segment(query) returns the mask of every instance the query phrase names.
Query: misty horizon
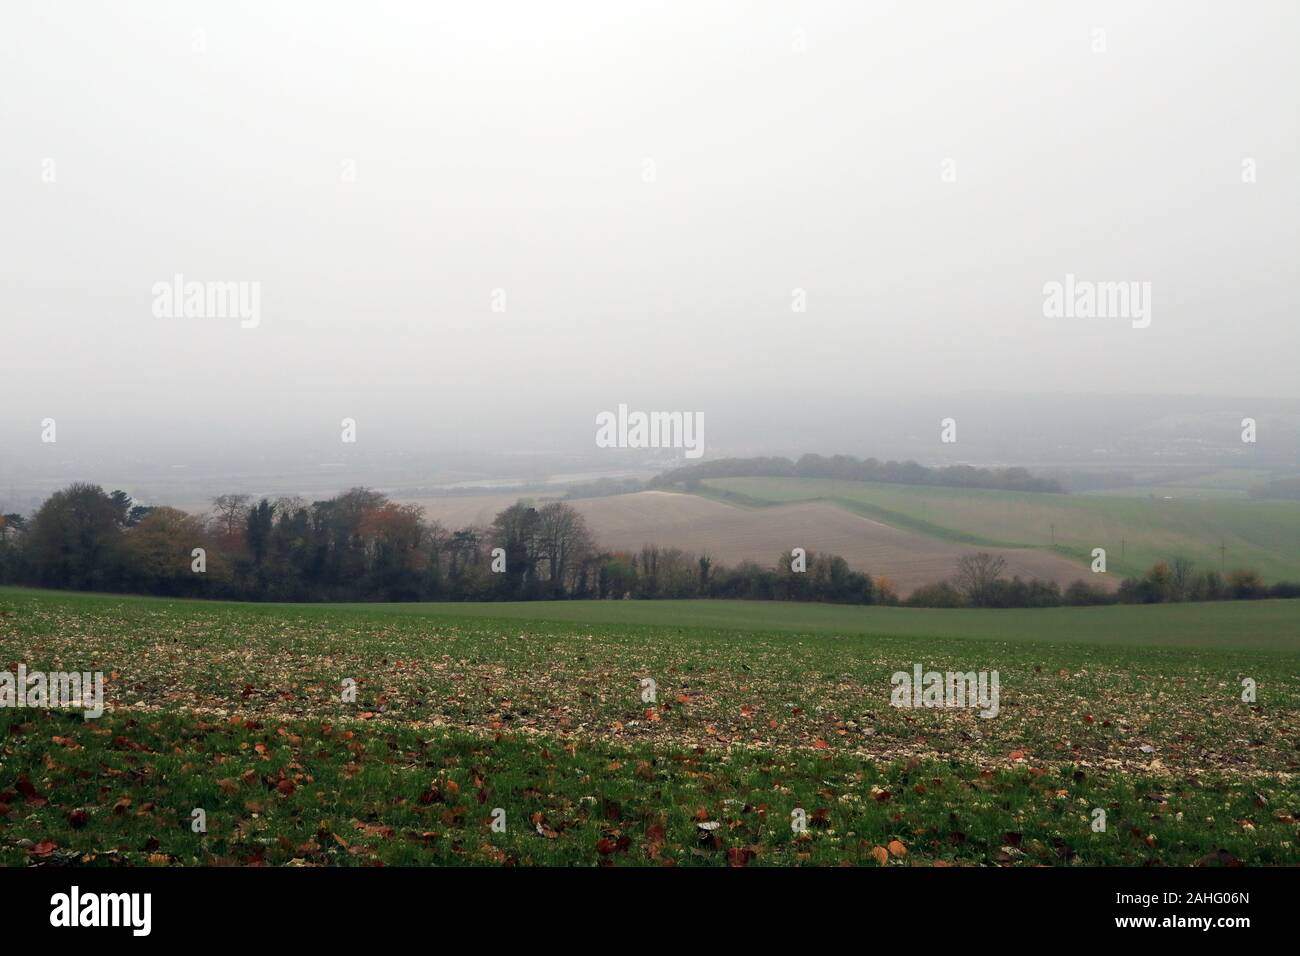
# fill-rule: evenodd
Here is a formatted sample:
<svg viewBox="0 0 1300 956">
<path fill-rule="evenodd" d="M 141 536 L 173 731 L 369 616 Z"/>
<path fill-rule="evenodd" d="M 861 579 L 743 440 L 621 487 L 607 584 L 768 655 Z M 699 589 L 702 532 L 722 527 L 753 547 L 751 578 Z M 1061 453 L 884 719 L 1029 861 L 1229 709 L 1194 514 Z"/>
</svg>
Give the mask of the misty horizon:
<svg viewBox="0 0 1300 956">
<path fill-rule="evenodd" d="M 45 418 L 58 420 L 61 442 L 98 441 L 129 457 L 187 443 L 312 448 L 352 417 L 365 440 L 432 452 L 578 451 L 596 413 L 618 405 L 703 413 L 721 449 L 872 453 L 865 442 L 827 438 L 883 402 L 909 417 L 909 395 L 930 393 L 1139 394 L 1300 399 L 1300 379 L 1280 356 L 1300 354 L 1295 275 L 1300 122 L 1281 100 L 1300 80 L 1291 45 L 1300 11 L 1268 4 L 1274 30 L 1217 7 L 1163 29 L 1171 5 L 1103 5 L 1086 18 L 1058 10 L 971 9 L 957 3 L 877 17 L 866 9 L 771 4 L 765 17 L 739 17 L 725 4 L 692 11 L 687 30 L 669 8 L 617 14 L 597 4 L 571 4 L 556 16 L 519 3 L 493 10 L 386 10 L 358 21 L 323 3 L 306 19 L 244 3 L 186 13 L 147 3 L 128 21 L 94 8 L 73 19 L 40 5 L 9 10 L 0 40 L 0 67 L 10 78 L 0 109 L 12 146 L 0 160 L 1 244 L 9 269 L 0 296 L 8 352 L 0 424 L 7 458 L 28 464 Z M 156 293 L 176 279 L 256 290 L 256 322 L 236 295 L 224 316 L 192 316 Z M 1050 317 L 1050 284 L 1097 282 L 1097 302 Z M 1142 318 L 1105 316 L 1106 284 L 1131 284 Z M 1208 67 L 1249 49 L 1251 73 Z"/>
</svg>

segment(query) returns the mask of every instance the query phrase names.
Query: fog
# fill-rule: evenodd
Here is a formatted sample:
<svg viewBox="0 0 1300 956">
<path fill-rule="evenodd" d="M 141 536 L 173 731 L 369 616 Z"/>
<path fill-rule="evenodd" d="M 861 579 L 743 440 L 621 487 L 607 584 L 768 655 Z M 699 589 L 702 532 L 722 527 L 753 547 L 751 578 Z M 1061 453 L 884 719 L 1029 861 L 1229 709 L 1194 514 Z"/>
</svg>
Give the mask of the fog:
<svg viewBox="0 0 1300 956">
<path fill-rule="evenodd" d="M 464 461 L 494 454 L 550 453 L 549 469 L 595 461 L 594 416 L 618 406 L 700 412 L 708 422 L 708 453 L 874 453 L 952 459 L 937 443 L 937 414 L 975 417 L 967 459 L 1033 458 L 1014 413 L 1051 395 L 1057 442 L 1070 445 L 1072 422 L 1092 433 L 1170 422 L 1183 395 L 1231 432 L 1240 417 L 1275 410 L 1295 427 L 1300 169 L 1300 8 L 1294 4 L 684 3 L 221 3 L 6 3 L 0 16 L 0 331 L 0 469 L 94 479 L 185 463 L 206 473 L 311 468 L 340 460 L 340 421 L 358 423 L 350 460 L 378 472 L 396 455 Z M 1073 281 L 1129 284 L 1146 297 L 1116 314 L 1045 315 L 1045 285 Z M 257 311 L 192 316 L 158 290 L 175 282 L 236 283 L 256 292 Z M 45 418 L 58 421 L 57 457 L 40 441 Z"/>
</svg>

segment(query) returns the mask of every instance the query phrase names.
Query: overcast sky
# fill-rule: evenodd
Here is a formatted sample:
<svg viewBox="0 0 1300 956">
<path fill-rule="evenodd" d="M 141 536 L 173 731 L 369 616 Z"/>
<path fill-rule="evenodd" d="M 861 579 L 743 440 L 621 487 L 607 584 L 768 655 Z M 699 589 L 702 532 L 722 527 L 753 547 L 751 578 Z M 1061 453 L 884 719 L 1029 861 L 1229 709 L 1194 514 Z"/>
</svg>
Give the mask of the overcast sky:
<svg viewBox="0 0 1300 956">
<path fill-rule="evenodd" d="M 1300 5 L 1290 2 L 1045 3 L 475 2 L 437 3 L 7 2 L 0 6 L 0 345 L 0 421 L 10 442 L 50 415 L 70 434 L 78 423 L 113 423 L 127 441 L 184 420 L 191 440 L 209 426 L 252 436 L 335 429 L 343 416 L 416 440 L 458 435 L 507 446 L 548 418 L 582 423 L 615 406 L 709 411 L 712 402 L 788 409 L 806 395 L 831 394 L 865 405 L 882 393 L 974 390 L 1300 396 L 1297 264 L 1300 260 Z M 1044 283 L 1078 280 L 1150 283 L 1149 327 L 1122 318 L 1045 317 Z M 259 321 L 156 315 L 154 286 L 179 274 L 192 281 L 259 282 Z"/>
</svg>

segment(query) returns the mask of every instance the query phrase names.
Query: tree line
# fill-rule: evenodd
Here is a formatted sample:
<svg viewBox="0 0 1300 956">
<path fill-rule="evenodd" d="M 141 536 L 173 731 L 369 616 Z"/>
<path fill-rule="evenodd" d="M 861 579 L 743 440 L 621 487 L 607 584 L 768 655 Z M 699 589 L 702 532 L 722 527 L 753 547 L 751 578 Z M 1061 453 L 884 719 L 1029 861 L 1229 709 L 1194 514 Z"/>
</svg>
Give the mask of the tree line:
<svg viewBox="0 0 1300 956">
<path fill-rule="evenodd" d="M 904 602 L 910 606 L 927 607 L 980 607 L 993 608 L 1079 606 L 1123 603 L 1140 604 L 1300 597 L 1300 583 L 1280 582 L 1269 585 L 1252 569 L 1238 569 L 1223 575 L 1212 569 L 1198 570 L 1193 561 L 1184 557 L 1158 561 L 1140 576 L 1123 578 L 1117 591 L 1106 591 L 1079 579 L 1062 589 L 1055 581 L 1004 577 L 1005 560 L 999 556 L 982 552 L 959 557 L 956 572 L 952 578 L 916 589 Z"/>
<path fill-rule="evenodd" d="M 269 601 L 388 601 L 750 597 L 868 603 L 873 596 L 872 578 L 851 570 L 842 557 L 809 554 L 806 572 L 780 574 L 748 564 L 732 569 L 672 547 L 646 546 L 636 552 L 609 551 L 596 546 L 581 514 L 567 502 L 517 503 L 499 512 L 489 526 L 450 529 L 427 519 L 420 507 L 397 504 L 378 491 L 358 487 L 310 504 L 297 497 L 256 500 L 235 493 L 215 497 L 209 514 L 201 517 L 170 507 L 141 507 L 123 492 L 79 482 L 52 494 L 30 518 L 11 513 L 0 518 L 0 581 L 54 588 Z"/>
<path fill-rule="evenodd" d="M 171 507 L 138 506 L 126 493 L 79 482 L 52 494 L 32 516 L 0 515 L 0 582 L 55 588 L 266 601 L 491 601 L 495 600 L 721 598 L 944 607 L 1022 607 L 1300 596 L 1300 584 L 1265 584 L 1254 571 L 1199 571 L 1183 557 L 1158 563 L 1141 576 L 1124 580 L 1117 592 L 1107 592 L 1080 579 L 1063 589 L 1053 581 L 1006 579 L 1003 558 L 983 552 L 962 556 L 953 578 L 918 588 L 904 601 L 889 578 L 855 570 L 838 554 L 779 555 L 770 567 L 749 560 L 731 567 L 677 548 L 648 545 L 635 552 L 603 550 L 594 541 L 581 514 L 566 502 L 519 502 L 499 512 L 489 526 L 450 529 L 426 518 L 420 507 L 399 504 L 371 489 L 353 488 L 334 497 L 309 503 L 297 497 L 252 499 L 242 494 L 217 495 L 208 514 L 200 517 Z"/>
<path fill-rule="evenodd" d="M 735 477 L 786 477 L 827 479 L 1051 493 L 1064 493 L 1062 485 L 1054 478 L 1036 477 L 1023 467 L 987 468 L 959 465 L 930 468 L 913 461 L 880 461 L 874 458 L 859 459 L 852 456 L 805 454 L 796 460 L 780 457 L 726 458 L 675 468 L 660 475 L 650 484 L 660 486 L 694 482 L 710 478 Z"/>
</svg>

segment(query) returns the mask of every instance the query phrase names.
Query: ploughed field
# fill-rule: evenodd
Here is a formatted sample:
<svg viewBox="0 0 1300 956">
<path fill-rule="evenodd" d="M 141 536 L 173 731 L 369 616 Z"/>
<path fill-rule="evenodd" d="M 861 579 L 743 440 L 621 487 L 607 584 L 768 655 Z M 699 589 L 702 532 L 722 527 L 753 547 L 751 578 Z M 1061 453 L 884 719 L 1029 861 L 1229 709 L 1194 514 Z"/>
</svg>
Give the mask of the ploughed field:
<svg viewBox="0 0 1300 956">
<path fill-rule="evenodd" d="M 1031 547 L 975 546 L 876 520 L 827 501 L 797 501 L 754 508 L 692 494 L 647 491 L 635 493 L 573 500 L 568 503 L 579 511 L 600 547 L 635 553 L 646 544 L 680 548 L 691 554 L 705 554 L 731 567 L 749 559 L 767 567 L 788 561 L 792 547 L 841 555 L 853 568 L 889 579 L 903 597 L 922 586 L 954 576 L 960 556 L 985 549 L 1006 559 L 1005 575 L 1050 580 L 1064 588 L 1079 578 L 1106 591 L 1118 587 L 1116 575 L 1092 574 L 1085 560 Z M 493 515 L 518 499 L 500 496 L 402 498 L 425 508 L 426 515 L 450 527 L 491 524 Z"/>
<path fill-rule="evenodd" d="M 106 714 L 0 707 L 0 862 L 10 865 L 383 864 L 767 865 L 860 863 L 870 865 L 1216 865 L 1300 863 L 1300 602 L 959 612 L 722 602 L 572 602 L 527 605 L 261 606 L 0 589 L 0 668 L 104 672 Z M 926 670 L 999 673 L 998 716 L 984 720 L 975 709 L 891 707 L 891 674 Z M 195 808 L 203 810 L 207 832 L 194 832 Z M 1241 699 L 1247 679 L 1257 688 L 1254 702 Z"/>
<path fill-rule="evenodd" d="M 703 481 L 701 492 L 760 513 L 801 502 L 817 502 L 929 538 L 963 545 L 963 551 L 1031 548 L 1075 562 L 1087 573 L 1093 548 L 1106 548 L 1108 575 L 1079 574 L 1091 583 L 1141 573 L 1155 562 L 1181 556 L 1195 561 L 1200 570 L 1252 568 L 1269 581 L 1300 579 L 1300 502 L 1244 499 L 1206 499 L 1183 495 L 1171 487 L 1165 495 L 1119 495 L 1051 494 L 797 478 L 726 478 Z"/>
</svg>

